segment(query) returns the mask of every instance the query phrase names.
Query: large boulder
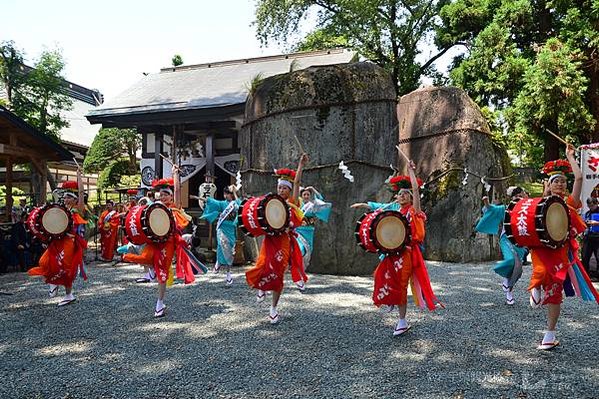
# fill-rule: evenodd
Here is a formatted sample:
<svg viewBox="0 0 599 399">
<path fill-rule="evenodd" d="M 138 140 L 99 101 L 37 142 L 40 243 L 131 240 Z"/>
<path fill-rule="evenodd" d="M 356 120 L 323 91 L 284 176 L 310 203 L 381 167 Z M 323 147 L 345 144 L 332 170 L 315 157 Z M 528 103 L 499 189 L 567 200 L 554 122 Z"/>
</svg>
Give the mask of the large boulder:
<svg viewBox="0 0 599 399">
<path fill-rule="evenodd" d="M 349 64 L 313 67 L 265 79 L 250 96 L 246 106 L 245 121 L 241 131 L 242 175 L 245 194 L 258 195 L 276 191 L 276 181 L 272 174 L 273 168 L 287 167 L 296 168 L 300 153 L 294 134 L 310 157 L 310 161 L 304 173 L 302 184 L 315 186 L 334 206 L 328 224 L 316 223 L 315 246 L 309 271 L 334 274 L 370 274 L 376 265 L 376 256 L 366 253 L 356 245 L 354 237 L 355 224 L 361 213 L 348 207 L 354 202 L 379 199 L 386 202 L 391 198 L 384 191 L 382 182 L 392 173 L 388 165 L 397 161 L 395 148 L 397 136 L 393 129 L 396 125 L 396 96 L 393 83 L 387 72 L 372 63 L 355 63 Z M 348 165 L 355 179 L 353 184 L 344 178 L 337 166 L 342 159 Z M 256 244 L 250 241 L 245 248 L 255 256 Z"/>
<path fill-rule="evenodd" d="M 497 258 L 497 241 L 474 231 L 474 227 L 481 214 L 481 197 L 486 194 L 480 176 L 490 180 L 492 189 L 489 195 L 503 196 L 507 184 L 506 180 L 493 180 L 510 174 L 511 170 L 506 151 L 493 141 L 488 125 L 479 108 L 462 89 L 450 87 L 432 87 L 417 90 L 400 98 L 398 108 L 400 148 L 416 162 L 418 176 L 429 183 L 426 188 L 423 207 L 428 217 L 424 256 L 428 259 L 461 262 L 479 261 Z M 465 176 L 464 167 L 470 172 L 466 185 L 461 184 Z"/>
</svg>

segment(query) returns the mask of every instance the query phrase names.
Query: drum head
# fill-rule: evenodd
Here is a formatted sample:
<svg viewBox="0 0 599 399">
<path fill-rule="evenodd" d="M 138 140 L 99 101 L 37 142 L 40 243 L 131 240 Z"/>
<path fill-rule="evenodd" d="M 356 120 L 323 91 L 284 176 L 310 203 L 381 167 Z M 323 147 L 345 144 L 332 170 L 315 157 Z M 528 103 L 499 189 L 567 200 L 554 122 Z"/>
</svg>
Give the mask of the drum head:
<svg viewBox="0 0 599 399">
<path fill-rule="evenodd" d="M 555 202 L 550 204 L 547 210 L 546 219 L 546 224 L 547 232 L 551 239 L 557 242 L 560 242 L 566 239 L 568 234 L 568 217 L 567 210 L 564 205 L 558 202 Z"/>
<path fill-rule="evenodd" d="M 148 222 L 149 226 L 151 230 L 156 236 L 162 237 L 167 236 L 170 231 L 171 226 L 170 221 L 169 215 L 165 209 L 157 207 L 152 209 L 149 215 Z"/>
<path fill-rule="evenodd" d="M 388 216 L 383 216 L 377 224 L 375 232 L 376 239 L 381 246 L 386 249 L 391 250 L 398 248 L 404 243 L 406 234 L 405 226 L 398 217 L 387 215 Z"/>
<path fill-rule="evenodd" d="M 283 203 L 277 198 L 273 198 L 266 203 L 265 210 L 265 217 L 266 221 L 271 228 L 276 230 L 284 227 L 288 217 L 288 213 L 284 203 Z"/>
<path fill-rule="evenodd" d="M 54 235 L 58 235 L 64 233 L 68 229 L 69 223 L 69 217 L 62 208 L 56 207 L 51 207 L 45 211 L 42 217 L 41 223 L 44 229 L 50 234 Z"/>
</svg>

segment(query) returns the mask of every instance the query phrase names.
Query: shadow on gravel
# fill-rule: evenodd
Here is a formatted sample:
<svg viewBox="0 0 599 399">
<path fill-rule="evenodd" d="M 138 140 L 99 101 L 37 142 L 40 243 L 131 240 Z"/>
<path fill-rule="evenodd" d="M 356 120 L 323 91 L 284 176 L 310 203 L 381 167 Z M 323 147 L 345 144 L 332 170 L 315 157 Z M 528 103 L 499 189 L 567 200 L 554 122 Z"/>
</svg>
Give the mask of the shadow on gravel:
<svg viewBox="0 0 599 399">
<path fill-rule="evenodd" d="M 156 284 L 141 285 L 129 282 L 141 273 L 139 268 L 129 266 L 116 268 L 90 267 L 90 281 L 76 291 L 78 302 L 65 308 L 55 308 L 59 298 L 47 299 L 45 284 L 21 275 L 0 277 L 0 289 L 16 291 L 14 296 L 0 296 L 0 355 L 2 359 L 0 397 L 141 398 L 175 397 L 179 398 L 350 397 L 368 398 L 391 397 L 435 398 L 440 397 L 593 397 L 597 379 L 595 340 L 589 339 L 599 327 L 597 307 L 572 299 L 565 300 L 559 335 L 563 345 L 552 353 L 540 353 L 533 348 L 542 333 L 546 313 L 529 308 L 526 287 L 529 272 L 516 287 L 516 306 L 507 306 L 497 278 L 487 265 L 432 264 L 429 269 L 436 293 L 446 307 L 432 312 L 416 310 L 411 302 L 407 313 L 412 329 L 401 337 L 392 337 L 397 315 L 380 312 L 371 303 L 372 278 L 364 277 L 311 276 L 306 293 L 301 294 L 288 283 L 280 304 L 281 324 L 271 325 L 267 319 L 270 297 L 261 305 L 256 304 L 253 290 L 246 288 L 242 270 L 236 269 L 234 286 L 225 286 L 223 274 L 199 276 L 196 285 L 175 285 L 166 292 L 167 316 L 162 319 L 152 319 L 156 293 Z"/>
</svg>

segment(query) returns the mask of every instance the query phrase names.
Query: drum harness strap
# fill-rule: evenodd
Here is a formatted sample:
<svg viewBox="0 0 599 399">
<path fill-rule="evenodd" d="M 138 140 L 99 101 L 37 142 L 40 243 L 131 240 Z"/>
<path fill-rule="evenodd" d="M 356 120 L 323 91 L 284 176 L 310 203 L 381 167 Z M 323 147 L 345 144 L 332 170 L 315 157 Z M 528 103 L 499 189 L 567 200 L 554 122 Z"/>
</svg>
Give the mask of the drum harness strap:
<svg viewBox="0 0 599 399">
<path fill-rule="evenodd" d="M 116 212 L 116 211 L 112 210 L 114 211 L 109 212 L 105 217 L 103 221 L 104 224 L 109 222 L 112 217 L 113 217 Z"/>
</svg>

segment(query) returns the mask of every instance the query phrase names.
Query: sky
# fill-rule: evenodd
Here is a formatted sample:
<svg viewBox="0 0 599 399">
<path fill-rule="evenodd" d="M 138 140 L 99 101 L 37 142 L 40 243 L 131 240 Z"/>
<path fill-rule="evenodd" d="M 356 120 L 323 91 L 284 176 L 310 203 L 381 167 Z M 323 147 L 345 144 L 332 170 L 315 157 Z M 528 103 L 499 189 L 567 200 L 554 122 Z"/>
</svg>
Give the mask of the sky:
<svg viewBox="0 0 599 399">
<path fill-rule="evenodd" d="M 254 20 L 255 2 L 251 0 L 160 0 L 105 0 L 97 1 L 77 0 L 1 0 L 0 41 L 11 40 L 25 53 L 27 63 L 32 65 L 44 48 L 60 48 L 66 63 L 64 76 L 70 81 L 91 89 L 97 89 L 104 94 L 105 100 L 111 99 L 143 77 L 142 73 L 157 73 L 163 67 L 171 66 L 172 55 L 180 54 L 185 64 L 191 64 L 272 55 L 284 52 L 278 47 L 261 48 L 251 24 Z"/>
<path fill-rule="evenodd" d="M 280 54 L 284 49 L 275 45 L 263 48 L 255 37 L 255 29 L 251 25 L 254 20 L 255 0 L 95 0 L 0 0 L 0 41 L 11 40 L 25 53 L 27 63 L 32 66 L 44 48 L 60 48 L 66 63 L 64 76 L 70 81 L 88 88 L 100 90 L 107 102 L 142 78 L 144 73 L 158 73 L 160 68 L 170 66 L 173 55 L 180 54 L 185 64 L 193 64 Z M 436 64 L 444 71 L 455 52 L 450 52 Z M 424 56 L 434 50 L 424 49 Z M 423 82 L 430 85 L 430 79 Z"/>
</svg>

